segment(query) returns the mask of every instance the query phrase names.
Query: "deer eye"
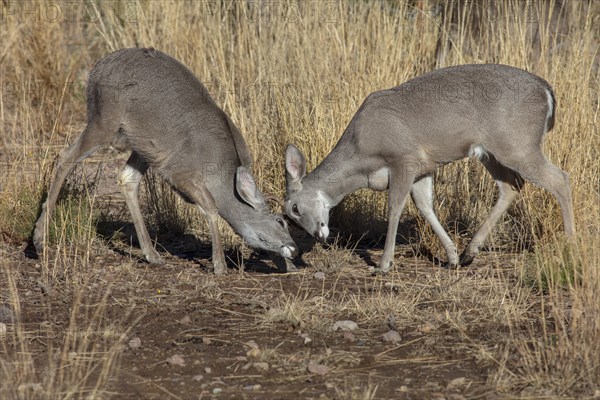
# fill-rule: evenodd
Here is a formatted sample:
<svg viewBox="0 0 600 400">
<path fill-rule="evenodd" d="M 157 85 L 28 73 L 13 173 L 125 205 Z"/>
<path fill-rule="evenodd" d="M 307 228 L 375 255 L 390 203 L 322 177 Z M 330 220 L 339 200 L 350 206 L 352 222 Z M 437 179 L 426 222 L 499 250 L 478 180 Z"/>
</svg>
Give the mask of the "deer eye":
<svg viewBox="0 0 600 400">
<path fill-rule="evenodd" d="M 276 222 L 280 224 L 283 228 L 286 228 L 286 224 L 284 220 L 282 218 L 278 217 L 276 218 Z"/>
<path fill-rule="evenodd" d="M 297 216 L 299 216 L 299 213 L 298 208 L 296 204 L 295 203 L 292 207 L 292 213 L 296 215 Z"/>
</svg>

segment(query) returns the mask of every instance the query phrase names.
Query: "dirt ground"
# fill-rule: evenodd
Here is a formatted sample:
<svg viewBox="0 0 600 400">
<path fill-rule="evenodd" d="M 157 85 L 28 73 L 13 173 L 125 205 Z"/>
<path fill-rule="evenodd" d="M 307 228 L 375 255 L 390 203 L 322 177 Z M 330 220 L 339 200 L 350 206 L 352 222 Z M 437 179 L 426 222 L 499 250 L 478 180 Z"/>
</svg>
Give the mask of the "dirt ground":
<svg viewBox="0 0 600 400">
<path fill-rule="evenodd" d="M 245 273 L 231 268 L 229 276 L 217 277 L 207 270 L 210 247 L 205 243 L 199 250 L 182 247 L 180 254 L 163 254 L 168 265 L 157 267 L 142 262 L 137 247 L 110 248 L 92 252 L 86 265 L 88 281 L 78 284 L 85 288 L 79 318 L 85 322 L 84 310 L 105 302 L 103 321 L 123 333 L 118 353 L 118 364 L 108 380 L 101 398 L 186 399 L 208 398 L 229 399 L 364 399 L 493 399 L 501 397 L 490 382 L 489 372 L 499 367 L 476 351 L 479 346 L 464 340 L 490 342 L 507 327 L 476 313 L 479 304 L 468 304 L 468 294 L 461 299 L 465 325 L 459 328 L 442 314 L 457 311 L 451 293 L 445 302 L 443 293 L 448 287 L 470 280 L 477 288 L 479 280 L 499 279 L 499 286 L 505 286 L 513 272 L 491 254 L 483 254 L 472 267 L 449 272 L 422 259 L 415 259 L 407 246 L 398 246 L 396 256 L 399 268 L 386 276 L 371 276 L 367 263 L 377 262 L 381 250 L 360 248 L 344 253 L 342 266 L 316 275 L 325 266 L 317 257 L 340 257 L 339 253 L 320 252 L 294 273 L 281 273 L 266 255 L 253 255 L 244 262 Z M 54 276 L 55 282 L 65 279 L 63 286 L 45 287 L 41 282 L 42 273 L 41 260 L 32 259 L 26 244 L 3 245 L 4 262 L 12 264 L 21 304 L 23 326 L 30 332 L 29 349 L 42 364 L 51 342 L 60 338 L 69 325 L 75 294 L 68 277 Z M 371 311 L 372 304 L 338 309 L 332 314 L 325 311 L 328 302 L 348 304 L 348 296 L 358 299 L 381 298 L 381 307 L 396 302 L 400 309 L 411 302 L 408 286 L 421 293 L 408 313 L 390 309 L 390 315 L 398 314 L 401 318 L 378 318 L 374 313 L 386 314 L 386 310 Z M 350 333 L 331 329 L 338 319 L 358 322 L 358 327 Z M 391 329 L 397 330 L 401 341 L 385 342 L 381 336 Z M 75 351 L 69 353 L 73 358 L 90 356 Z M 422 317 L 409 318 L 412 312 L 422 313 Z M 46 256 L 50 261 L 55 255 L 51 249 Z"/>
</svg>

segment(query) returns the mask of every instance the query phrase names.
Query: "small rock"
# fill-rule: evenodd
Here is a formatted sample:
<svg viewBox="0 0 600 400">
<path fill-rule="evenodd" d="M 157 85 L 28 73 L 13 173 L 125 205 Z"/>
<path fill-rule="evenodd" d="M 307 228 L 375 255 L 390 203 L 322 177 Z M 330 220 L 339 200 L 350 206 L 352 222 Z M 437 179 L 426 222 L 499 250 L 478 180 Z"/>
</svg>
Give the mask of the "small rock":
<svg viewBox="0 0 600 400">
<path fill-rule="evenodd" d="M 352 332 L 348 331 L 344 331 L 343 334 L 343 339 L 346 341 L 351 342 L 355 342 L 356 340 L 355 336 Z"/>
<path fill-rule="evenodd" d="M 311 343 L 312 341 L 312 339 L 310 337 L 306 336 L 304 336 L 304 343 L 305 345 Z"/>
<path fill-rule="evenodd" d="M 246 353 L 247 356 L 253 358 L 257 358 L 260 356 L 261 352 L 262 351 L 258 348 L 250 348 Z"/>
<path fill-rule="evenodd" d="M 325 388 L 329 390 L 333 389 L 335 387 L 332 383 L 326 382 L 325 384 Z"/>
<path fill-rule="evenodd" d="M 384 286 L 395 292 L 397 292 L 399 291 L 399 287 L 393 283 L 391 282 L 386 282 L 385 281 Z"/>
<path fill-rule="evenodd" d="M 38 282 L 36 282 L 43 295 L 48 295 L 52 294 L 51 292 L 51 288 L 49 287 L 39 280 L 36 281 Z"/>
<path fill-rule="evenodd" d="M 400 335 L 397 331 L 393 330 L 391 330 L 386 333 L 382 335 L 382 340 L 385 342 L 397 343 L 401 341 L 402 339 Z"/>
<path fill-rule="evenodd" d="M 326 365 L 319 364 L 313 361 L 310 361 L 307 366 L 308 373 L 309 372 L 318 375 L 324 375 L 328 373 L 329 371 L 329 367 L 325 366 Z"/>
<path fill-rule="evenodd" d="M 204 370 L 206 374 L 208 374 L 212 373 L 212 369 L 209 367 L 205 367 Z"/>
<path fill-rule="evenodd" d="M 464 377 L 460 377 L 452 380 L 448 383 L 447 388 L 449 390 L 454 390 L 459 389 L 464 386 L 465 386 L 466 382 L 466 378 Z"/>
<path fill-rule="evenodd" d="M 202 337 L 202 341 L 204 345 L 211 345 L 213 343 L 212 339 L 211 339 L 207 337 Z"/>
<path fill-rule="evenodd" d="M 42 385 L 39 383 L 22 383 L 24 384 L 20 384 L 17 388 L 17 391 L 21 393 L 26 391 L 30 391 L 37 392 L 41 390 L 42 390 Z"/>
<path fill-rule="evenodd" d="M 185 366 L 185 361 L 182 355 L 180 355 L 176 354 L 168 358 L 166 361 L 168 363 L 175 366 L 179 366 L 181 367 Z"/>
<path fill-rule="evenodd" d="M 202 380 L 204 377 L 203 375 L 199 374 L 193 376 L 192 380 L 197 382 Z"/>
<path fill-rule="evenodd" d="M 421 325 L 420 325 L 419 329 L 421 333 L 429 333 L 437 329 L 435 325 L 431 322 L 427 322 Z"/>
<path fill-rule="evenodd" d="M 256 391 L 261 389 L 263 387 L 259 384 L 251 384 L 244 386 L 244 388 L 242 389 L 249 391 Z"/>
<path fill-rule="evenodd" d="M 191 318 L 187 315 L 185 315 L 179 322 L 182 324 L 190 324 L 191 322 Z"/>
<path fill-rule="evenodd" d="M 266 362 L 254 362 L 252 365 L 256 368 L 263 371 L 268 371 L 269 369 L 269 364 Z"/>
<path fill-rule="evenodd" d="M 325 280 L 325 273 L 321 271 L 318 271 L 313 275 L 315 279 L 320 280 Z"/>
<path fill-rule="evenodd" d="M 405 393 L 409 391 L 408 386 L 404 385 L 403 385 L 399 388 L 395 390 L 402 393 Z"/>
<path fill-rule="evenodd" d="M 128 345 L 131 349 L 137 349 L 141 347 L 141 339 L 138 337 L 136 337 L 129 340 Z"/>
<path fill-rule="evenodd" d="M 341 320 L 336 322 L 333 326 L 333 331 L 341 330 L 344 331 L 353 331 L 357 329 L 358 327 L 357 323 L 353 321 L 349 320 Z"/>
<path fill-rule="evenodd" d="M 212 391 L 213 394 L 218 394 L 222 392 L 222 389 L 217 387 L 218 388 L 214 388 Z"/>
<path fill-rule="evenodd" d="M 244 344 L 250 348 L 247 352 L 246 354 L 248 357 L 257 358 L 261 353 L 261 352 L 258 345 L 254 340 L 250 340 Z"/>
</svg>

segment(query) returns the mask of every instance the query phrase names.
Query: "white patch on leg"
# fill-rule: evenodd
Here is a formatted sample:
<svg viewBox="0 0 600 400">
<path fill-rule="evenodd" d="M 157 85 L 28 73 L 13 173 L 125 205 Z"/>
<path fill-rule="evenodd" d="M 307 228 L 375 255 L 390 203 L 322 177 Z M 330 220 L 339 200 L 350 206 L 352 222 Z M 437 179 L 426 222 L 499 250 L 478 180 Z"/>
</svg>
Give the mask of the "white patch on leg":
<svg viewBox="0 0 600 400">
<path fill-rule="evenodd" d="M 119 175 L 118 179 L 118 183 L 123 186 L 124 185 L 133 181 L 138 171 L 129 165 L 125 165 Z"/>
</svg>

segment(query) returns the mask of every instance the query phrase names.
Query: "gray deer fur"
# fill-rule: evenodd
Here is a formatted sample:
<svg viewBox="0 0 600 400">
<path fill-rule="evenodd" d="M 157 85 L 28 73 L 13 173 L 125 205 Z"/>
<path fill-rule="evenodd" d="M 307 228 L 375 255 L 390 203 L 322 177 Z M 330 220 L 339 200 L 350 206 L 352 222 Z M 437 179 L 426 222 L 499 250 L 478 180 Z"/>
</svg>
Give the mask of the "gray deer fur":
<svg viewBox="0 0 600 400">
<path fill-rule="evenodd" d="M 517 195 L 525 178 L 550 192 L 561 205 L 566 234 L 572 236 L 575 232 L 572 198 L 568 174 L 548 161 L 541 149 L 543 137 L 554 125 L 556 101 L 550 85 L 543 79 L 521 69 L 497 64 L 452 66 L 430 72 L 394 88 L 371 93 L 361 105 L 333 150 L 312 172 L 306 175 L 306 161 L 300 150 L 290 143 L 286 150 L 286 188 L 285 213 L 319 240 L 324 241 L 329 233 L 329 211 L 347 195 L 360 188 L 369 188 L 380 191 L 388 190 L 388 231 L 379 270 L 386 273 L 392 266 L 398 223 L 409 192 L 416 205 L 441 240 L 448 257 L 447 267 L 470 264 L 493 227 Z M 499 198 L 459 259 L 456 247 L 433 212 L 433 173 L 439 166 L 470 156 L 478 158 L 493 176 L 499 188 Z"/>
<path fill-rule="evenodd" d="M 290 259 L 298 253 L 283 217 L 271 213 L 251 174 L 252 157 L 243 137 L 231 120 L 214 102 L 206 89 L 188 69 L 172 57 L 153 49 L 132 48 L 120 50 L 106 56 L 97 62 L 90 73 L 87 92 L 87 126 L 77 140 L 62 152 L 40 216 L 36 224 L 33 239 L 36 250 L 42 251 L 48 226 L 63 181 L 75 164 L 89 156 L 101 147 L 109 145 L 120 151 L 131 151 L 131 155 L 119 177 L 119 183 L 132 216 L 143 255 L 151 264 L 162 264 L 163 260 L 153 247 L 140 210 L 137 194 L 141 178 L 150 166 L 187 200 L 196 205 L 207 217 L 212 237 L 212 258 L 215 273 L 224 274 L 227 269 L 217 224 L 218 215 L 222 216 L 251 247 L 267 250 Z"/>
</svg>

